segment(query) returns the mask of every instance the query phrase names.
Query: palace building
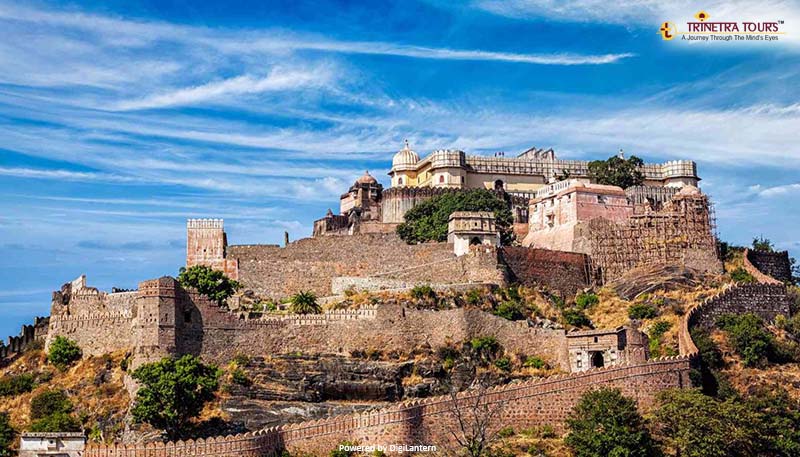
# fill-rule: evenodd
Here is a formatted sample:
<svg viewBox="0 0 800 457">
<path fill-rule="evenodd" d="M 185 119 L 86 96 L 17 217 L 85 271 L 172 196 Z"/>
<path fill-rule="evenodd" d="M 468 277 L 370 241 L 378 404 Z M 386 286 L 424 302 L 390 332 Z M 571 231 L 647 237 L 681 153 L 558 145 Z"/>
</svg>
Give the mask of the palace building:
<svg viewBox="0 0 800 457">
<path fill-rule="evenodd" d="M 531 148 L 514 157 L 505 157 L 503 152 L 492 157 L 469 155 L 457 149 L 436 150 L 422 160 L 406 141 L 405 146 L 393 156 L 391 172 L 391 187 L 428 187 L 461 189 L 480 188 L 502 190 L 512 193 L 531 193 L 565 176 L 578 179 L 589 179 L 589 161 L 573 160 L 559 160 L 552 149 Z M 697 186 L 699 180 L 694 161 L 677 160 L 658 164 L 645 164 L 642 168 L 645 178 L 644 185 L 679 187 L 686 185 Z"/>
</svg>

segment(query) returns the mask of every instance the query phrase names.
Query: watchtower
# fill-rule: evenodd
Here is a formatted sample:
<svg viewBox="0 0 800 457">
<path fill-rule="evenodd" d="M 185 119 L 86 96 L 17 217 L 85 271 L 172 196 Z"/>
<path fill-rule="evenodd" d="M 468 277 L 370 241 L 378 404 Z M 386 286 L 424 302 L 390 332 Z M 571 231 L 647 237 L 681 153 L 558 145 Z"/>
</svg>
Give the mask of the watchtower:
<svg viewBox="0 0 800 457">
<path fill-rule="evenodd" d="M 492 212 L 454 212 L 449 216 L 448 225 L 448 243 L 453 243 L 455 256 L 460 256 L 469 252 L 471 246 L 482 245 L 496 247 L 500 246 L 500 236 L 496 226 L 495 217 Z"/>
</svg>

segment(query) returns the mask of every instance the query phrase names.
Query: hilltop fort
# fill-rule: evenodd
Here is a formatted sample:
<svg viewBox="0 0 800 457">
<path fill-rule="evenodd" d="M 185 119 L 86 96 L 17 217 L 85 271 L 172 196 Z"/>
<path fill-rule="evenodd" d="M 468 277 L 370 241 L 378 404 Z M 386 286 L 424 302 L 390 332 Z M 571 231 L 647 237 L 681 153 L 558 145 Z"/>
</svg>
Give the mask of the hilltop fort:
<svg viewBox="0 0 800 457">
<path fill-rule="evenodd" d="M 86 357 L 127 350 L 133 367 L 169 356 L 192 353 L 211 363 L 225 364 L 240 354 L 254 358 L 302 353 L 344 358 L 373 347 L 394 355 L 434 349 L 481 337 L 491 337 L 509 353 L 536 354 L 563 375 L 492 387 L 487 402 L 507 404 L 501 416 L 506 424 L 521 427 L 550 424 L 560 428 L 579 395 L 597 385 L 614 385 L 646 407 L 659 389 L 691 386 L 689 373 L 696 364 L 697 350 L 689 333 L 690 327 L 712 325 L 713 317 L 725 312 L 753 312 L 767 320 L 790 313 L 785 286 L 788 268 L 787 253 L 754 253 L 744 255 L 745 266 L 758 280 L 755 284 L 727 286 L 687 312 L 678 327 L 679 353 L 658 359 L 650 354 L 647 337 L 635 322 L 610 328 L 569 329 L 548 320 L 508 319 L 471 307 L 421 308 L 391 297 L 356 306 L 333 306 L 355 293 L 403 293 L 421 286 L 457 294 L 477 289 L 492 290 L 514 284 L 543 288 L 555 300 L 572 300 L 577 294 L 621 278 L 631 271 L 659 265 L 678 265 L 698 274 L 721 274 L 712 204 L 700 188 L 695 162 L 679 161 L 642 165 L 643 183 L 625 189 L 592 182 L 587 161 L 559 160 L 554 151 L 532 148 L 512 158 L 468 155 L 458 150 L 436 150 L 423 159 L 407 144 L 393 156 L 388 190 L 367 172 L 340 196 L 339 209 L 314 222 L 312 236 L 283 245 L 230 245 L 222 219 L 188 219 L 186 266 L 207 265 L 242 283 L 242 290 L 223 305 L 182 286 L 171 276 L 142 281 L 136 290 L 104 292 L 89 286 L 84 275 L 54 291 L 51 313 L 13 338 L 0 355 L 9 360 L 37 341 L 48 345 L 59 335 L 77 342 Z M 146 445 L 90 445 L 85 457 L 150 455 L 276 455 L 283 448 L 320 454 L 344 439 L 380 444 L 448 441 L 443 427 L 449 422 L 449 398 L 433 396 L 423 400 L 408 400 L 382 409 L 263 429 L 251 433 L 208 440 Z M 449 215 L 447 242 L 408 244 L 394 232 L 409 210 L 437 195 L 483 188 L 503 197 L 511 210 L 516 243 L 502 246 L 493 212 L 460 211 Z M 329 308 L 320 314 L 252 313 L 251 303 L 277 303 L 300 291 L 312 291 Z M 337 384 L 339 398 L 386 398 L 385 388 Z M 455 401 L 468 401 L 471 394 L 467 391 Z"/>
</svg>

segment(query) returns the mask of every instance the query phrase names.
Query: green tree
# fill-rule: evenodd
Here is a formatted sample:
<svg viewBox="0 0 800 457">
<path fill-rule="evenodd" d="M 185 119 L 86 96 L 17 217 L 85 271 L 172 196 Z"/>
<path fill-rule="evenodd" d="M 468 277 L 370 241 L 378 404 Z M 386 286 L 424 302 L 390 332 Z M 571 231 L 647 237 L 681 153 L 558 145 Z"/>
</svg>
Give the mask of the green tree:
<svg viewBox="0 0 800 457">
<path fill-rule="evenodd" d="M 178 282 L 185 288 L 194 288 L 201 294 L 206 296 L 221 305 L 241 287 L 240 283 L 227 277 L 223 272 L 204 265 L 195 265 L 188 268 L 181 268 L 178 278 Z"/>
<path fill-rule="evenodd" d="M 57 390 L 45 390 L 32 398 L 30 407 L 32 420 L 30 431 L 35 432 L 72 432 L 81 430 L 81 425 L 71 414 L 73 410 L 73 405 L 65 391 Z"/>
<path fill-rule="evenodd" d="M 178 359 L 165 358 L 160 361 L 143 365 L 135 370 L 132 375 L 142 385 L 137 393 L 132 410 L 134 421 L 148 423 L 157 428 L 165 430 L 170 439 L 178 439 L 184 431 L 189 421 L 199 414 L 206 402 L 212 400 L 219 385 L 220 371 L 214 366 L 205 365 L 194 355 L 185 355 Z"/>
<path fill-rule="evenodd" d="M 564 440 L 576 457 L 643 457 L 655 455 L 653 441 L 643 419 L 637 409 L 635 401 L 622 395 L 619 389 L 601 388 L 584 394 L 566 421 L 570 432 Z"/>
<path fill-rule="evenodd" d="M 730 456 L 748 456 L 763 455 L 759 451 L 763 449 L 763 441 L 760 437 L 763 426 L 763 416 L 740 402 L 732 399 L 721 402 L 694 389 L 669 389 L 658 393 L 658 405 L 654 413 L 654 428 L 656 437 L 670 454 L 685 457 Z"/>
<path fill-rule="evenodd" d="M 762 236 L 753 238 L 752 244 L 752 249 L 754 250 L 768 252 L 774 252 L 774 246 L 770 240 Z"/>
<path fill-rule="evenodd" d="M 592 161 L 588 164 L 589 176 L 592 181 L 601 184 L 617 186 L 624 189 L 633 186 L 640 185 L 644 180 L 644 175 L 640 168 L 645 164 L 641 159 L 635 156 L 625 159 L 618 156 L 614 156 L 604 161 L 600 160 Z"/>
<path fill-rule="evenodd" d="M 790 396 L 784 388 L 776 387 L 774 391 L 757 390 L 754 394 L 747 398 L 745 404 L 753 411 L 759 414 L 763 420 L 760 432 L 765 441 L 763 454 L 768 455 L 792 457 L 800 456 L 800 402 Z"/>
<path fill-rule="evenodd" d="M 77 343 L 62 336 L 57 336 L 51 344 L 48 353 L 48 361 L 62 371 L 66 370 L 67 367 L 75 361 L 81 359 L 82 353 Z"/>
<path fill-rule="evenodd" d="M 751 312 L 739 315 L 729 314 L 723 315 L 717 320 L 717 324 L 726 334 L 737 353 L 742 357 L 742 361 L 745 366 L 752 367 L 761 365 L 767 360 L 779 361 L 777 357 L 776 343 L 773 336 L 765 329 L 762 319 Z"/>
<path fill-rule="evenodd" d="M 292 313 L 301 314 L 320 314 L 322 310 L 321 306 L 318 304 L 316 295 L 312 292 L 308 291 L 301 291 L 290 297 L 290 309 Z"/>
<path fill-rule="evenodd" d="M 14 440 L 16 433 L 9 421 L 9 415 L 4 412 L 0 412 L 0 457 L 8 457 L 13 455 L 10 448 Z"/>
<path fill-rule="evenodd" d="M 421 203 L 405 213 L 405 222 L 396 227 L 398 235 L 409 244 L 431 241 L 437 241 L 442 242 L 447 240 L 448 222 L 449 216 L 455 211 L 489 211 L 494 213 L 497 226 L 501 234 L 501 241 L 507 245 L 513 238 L 512 224 L 513 218 L 510 208 L 510 203 L 500 197 L 495 192 L 484 189 L 473 189 L 441 194 Z"/>
</svg>

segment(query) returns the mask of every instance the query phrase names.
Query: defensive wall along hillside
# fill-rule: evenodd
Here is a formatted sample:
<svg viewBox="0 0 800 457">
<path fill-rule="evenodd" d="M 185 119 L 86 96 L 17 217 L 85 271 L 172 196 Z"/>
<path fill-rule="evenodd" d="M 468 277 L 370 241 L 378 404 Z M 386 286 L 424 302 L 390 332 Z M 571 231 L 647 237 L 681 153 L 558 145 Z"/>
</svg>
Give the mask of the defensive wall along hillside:
<svg viewBox="0 0 800 457">
<path fill-rule="evenodd" d="M 583 393 L 601 386 L 618 387 L 625 394 L 635 399 L 642 409 L 650 407 L 659 391 L 668 388 L 690 386 L 689 374 L 698 354 L 689 332 L 691 327 L 710 325 L 720 314 L 753 312 L 768 320 L 788 311 L 789 300 L 784 286 L 772 284 L 732 285 L 691 309 L 683 318 L 679 330 L 680 356 L 656 359 L 643 363 L 612 366 L 571 374 L 498 386 L 484 392 L 466 391 L 453 398 L 448 395 L 421 400 L 405 401 L 389 407 L 368 412 L 334 416 L 317 421 L 294 423 L 249 434 L 194 441 L 140 445 L 90 445 L 85 453 L 86 457 L 191 456 L 251 456 L 278 455 L 282 449 L 325 455 L 343 440 L 375 445 L 406 444 L 410 445 L 427 444 L 445 446 L 452 441 L 451 431 L 456 425 L 456 412 L 463 414 L 475 404 L 483 404 L 497 413 L 495 426 L 530 427 L 548 424 L 562 431 L 566 417 Z"/>
<path fill-rule="evenodd" d="M 401 278 L 409 282 L 448 283 L 488 282 L 498 284 L 504 284 L 503 274 L 497 267 L 497 256 L 493 253 L 456 257 L 448 243 L 407 244 L 394 234 L 362 234 L 350 236 L 333 236 L 300 239 L 283 247 L 268 245 L 233 245 L 226 248 L 226 258 L 238 260 L 238 279 L 248 288 L 263 296 L 279 300 L 301 290 L 309 290 L 320 296 L 331 296 L 333 279 L 339 277 L 370 277 Z"/>
<path fill-rule="evenodd" d="M 224 364 L 238 354 L 253 356 L 301 352 L 307 354 L 348 354 L 367 349 L 403 353 L 422 347 L 436 348 L 484 336 L 494 336 L 507 350 L 523 354 L 542 356 L 555 366 L 568 370 L 565 330 L 532 327 L 523 321 L 511 321 L 474 309 L 423 310 L 405 307 L 399 304 L 388 304 L 345 310 L 333 310 L 317 315 L 290 315 L 268 316 L 258 319 L 245 319 L 201 295 L 184 289 L 170 276 L 140 283 L 138 292 L 126 296 L 129 307 L 125 309 L 108 306 L 113 294 L 94 294 L 92 300 L 74 300 L 72 296 L 87 297 L 82 288 L 56 292 L 48 336 L 50 340 L 61 334 L 77 342 L 86 355 L 99 355 L 120 350 L 131 350 L 136 355 L 134 365 L 173 354 L 195 354 L 208 361 Z"/>
</svg>

